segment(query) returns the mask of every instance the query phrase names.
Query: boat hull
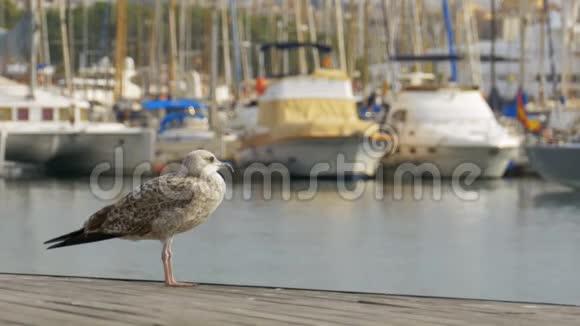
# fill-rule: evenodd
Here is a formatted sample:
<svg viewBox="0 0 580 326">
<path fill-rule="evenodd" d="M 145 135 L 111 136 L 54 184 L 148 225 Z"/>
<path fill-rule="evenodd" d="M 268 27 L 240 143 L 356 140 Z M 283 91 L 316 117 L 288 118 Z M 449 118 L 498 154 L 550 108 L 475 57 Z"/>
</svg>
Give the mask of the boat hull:
<svg viewBox="0 0 580 326">
<path fill-rule="evenodd" d="M 44 163 L 55 157 L 57 154 L 62 142 L 62 135 L 50 133 L 33 132 L 35 133 L 10 133 L 7 137 L 5 159 L 9 161 L 14 161 L 39 164 L 40 163 Z"/>
<path fill-rule="evenodd" d="M 580 144 L 552 145 L 544 144 L 546 145 L 535 145 L 526 147 L 526 150 L 530 164 L 544 179 L 555 182 L 568 187 L 576 189 L 580 189 L 580 171 L 578 168 L 580 165 Z"/>
<path fill-rule="evenodd" d="M 66 139 L 55 157 L 47 162 L 47 166 L 50 172 L 61 174 L 83 174 L 100 173 L 109 175 L 116 174 L 130 175 L 143 173 L 148 174 L 153 173 L 151 163 L 154 157 L 154 149 L 155 135 L 153 131 L 143 129 L 132 132 L 112 133 L 87 132 L 67 135 Z"/>
<path fill-rule="evenodd" d="M 128 132 L 99 132 L 59 131 L 35 132 L 9 131 L 6 141 L 6 150 L 5 159 L 9 161 L 23 162 L 44 165 L 48 168 L 48 172 L 59 174 L 90 174 L 97 165 L 101 163 L 109 164 L 110 168 L 103 173 L 112 174 L 120 172 L 124 174 L 132 174 L 139 165 L 145 162 L 151 162 L 153 158 L 155 135 L 153 130 L 139 129 Z"/>
<path fill-rule="evenodd" d="M 410 165 L 402 166 L 403 163 L 411 163 L 417 166 L 426 163 L 430 163 L 434 165 L 436 173 L 440 176 L 448 178 L 458 174 L 466 169 L 475 173 L 480 177 L 489 178 L 501 178 L 505 173 L 509 164 L 517 154 L 518 148 L 514 147 L 479 146 L 475 147 L 448 146 L 428 147 L 414 146 L 412 147 L 400 145 L 396 153 L 383 159 L 384 168 L 396 172 L 399 167 L 404 168 L 412 167 Z M 471 168 L 474 164 L 479 168 Z M 428 167 L 424 165 L 421 167 Z"/>
<path fill-rule="evenodd" d="M 287 169 L 291 176 L 308 177 L 364 176 L 369 177 L 374 175 L 386 150 L 367 149 L 365 145 L 366 139 L 359 137 L 338 137 L 334 138 L 314 138 L 279 141 L 268 144 L 242 148 L 238 156 L 238 163 L 243 167 L 248 167 L 253 163 L 269 164 L 274 163 L 282 163 Z"/>
</svg>

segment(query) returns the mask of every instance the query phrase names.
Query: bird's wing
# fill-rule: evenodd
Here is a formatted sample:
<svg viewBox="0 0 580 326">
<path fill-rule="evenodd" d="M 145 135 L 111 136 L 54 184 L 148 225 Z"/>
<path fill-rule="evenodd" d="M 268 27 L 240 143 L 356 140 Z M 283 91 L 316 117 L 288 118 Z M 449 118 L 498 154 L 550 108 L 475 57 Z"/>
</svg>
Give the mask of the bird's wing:
<svg viewBox="0 0 580 326">
<path fill-rule="evenodd" d="M 184 207 L 191 203 L 194 197 L 195 182 L 189 178 L 184 178 L 172 174 L 169 174 L 153 179 L 143 184 L 138 188 L 124 197 L 116 203 L 102 208 L 90 217 L 85 224 L 84 229 L 85 233 L 94 233 L 115 234 L 123 236 L 141 236 L 150 232 L 153 221 L 163 213 L 178 208 Z"/>
</svg>

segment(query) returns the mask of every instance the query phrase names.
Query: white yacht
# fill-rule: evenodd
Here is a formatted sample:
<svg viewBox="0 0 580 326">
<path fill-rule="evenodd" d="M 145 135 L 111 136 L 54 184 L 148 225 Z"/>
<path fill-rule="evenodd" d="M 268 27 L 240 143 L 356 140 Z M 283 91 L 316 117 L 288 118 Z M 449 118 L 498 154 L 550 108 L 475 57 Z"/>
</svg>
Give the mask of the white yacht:
<svg viewBox="0 0 580 326">
<path fill-rule="evenodd" d="M 386 156 L 383 161 L 388 168 L 396 168 L 404 162 L 421 163 L 431 163 L 436 166 L 440 175 L 444 177 L 451 177 L 461 163 L 473 163 L 480 169 L 481 176 L 495 178 L 503 176 L 510 162 L 515 156 L 521 143 L 521 139 L 512 135 L 498 123 L 491 109 L 479 91 L 475 89 L 419 85 L 405 87 L 396 96 L 387 117 L 387 123 L 396 129 L 398 137 L 398 144 L 395 154 Z"/>
<path fill-rule="evenodd" d="M 2 78 L 0 82 L 0 161 L 15 161 L 42 164 L 57 172 L 74 173 L 89 173 L 98 163 L 110 163 L 111 169 L 105 172 L 114 173 L 113 167 L 124 173 L 132 173 L 134 168 L 144 162 L 150 162 L 153 158 L 155 134 L 151 129 L 130 128 L 118 123 L 89 122 L 90 108 L 87 102 L 72 99 L 42 90 L 35 90 L 33 99 L 28 96 L 29 90 L 27 86 Z M 115 157 L 116 149 L 122 149 L 123 158 Z"/>
</svg>

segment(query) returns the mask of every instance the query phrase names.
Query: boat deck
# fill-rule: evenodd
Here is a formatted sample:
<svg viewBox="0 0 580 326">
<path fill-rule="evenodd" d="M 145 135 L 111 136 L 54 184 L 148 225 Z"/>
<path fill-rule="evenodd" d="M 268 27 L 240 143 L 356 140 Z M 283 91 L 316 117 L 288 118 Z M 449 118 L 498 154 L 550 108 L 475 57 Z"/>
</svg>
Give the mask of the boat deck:
<svg viewBox="0 0 580 326">
<path fill-rule="evenodd" d="M 203 284 L 193 288 L 168 288 L 156 282 L 5 274 L 0 274 L 0 324 L 5 325 L 221 325 L 230 324 L 253 325 L 467 325 L 580 325 L 580 306 L 574 306 L 405 296 L 287 289 Z"/>
</svg>

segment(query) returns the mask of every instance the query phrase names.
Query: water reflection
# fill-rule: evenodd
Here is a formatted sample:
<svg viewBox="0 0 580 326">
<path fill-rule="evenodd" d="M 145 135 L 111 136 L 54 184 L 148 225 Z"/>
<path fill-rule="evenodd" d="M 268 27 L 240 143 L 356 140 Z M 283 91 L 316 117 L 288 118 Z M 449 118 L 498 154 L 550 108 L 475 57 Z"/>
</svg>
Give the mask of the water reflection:
<svg viewBox="0 0 580 326">
<path fill-rule="evenodd" d="M 580 192 L 578 191 L 564 190 L 562 191 L 546 192 L 538 194 L 534 198 L 535 203 L 537 207 L 559 208 L 573 206 L 571 207 L 580 208 Z"/>
<path fill-rule="evenodd" d="M 291 184 L 291 200 L 284 200 L 279 185 L 272 186 L 272 199 L 265 199 L 262 187 L 257 183 L 249 200 L 243 200 L 243 186 L 234 185 L 232 199 L 225 202 L 208 223 L 191 232 L 178 237 L 175 242 L 175 265 L 177 278 L 194 281 L 267 285 L 415 294 L 571 303 L 580 304 L 580 283 L 576 281 L 580 266 L 580 218 L 579 195 L 563 188 L 534 179 L 507 179 L 474 183 L 466 189 L 478 193 L 477 201 L 464 201 L 457 197 L 448 181 L 442 183 L 440 201 L 433 198 L 432 183 L 425 182 L 422 200 L 414 200 L 414 184 L 402 184 L 400 200 L 394 196 L 395 186 L 372 181 L 347 183 L 349 189 L 363 185 L 362 195 L 355 200 L 346 200 L 339 194 L 335 182 L 321 182 L 315 196 L 308 200 L 296 200 L 297 193 L 308 188 L 307 180 Z M 80 226 L 91 213 L 109 202 L 97 200 L 90 192 L 86 180 L 44 180 L 5 181 L 1 186 L 0 207 L 0 271 L 130 278 L 161 279 L 163 274 L 159 267 L 160 244 L 153 241 L 133 242 L 116 240 L 46 252 L 41 244 L 45 240 Z"/>
</svg>

